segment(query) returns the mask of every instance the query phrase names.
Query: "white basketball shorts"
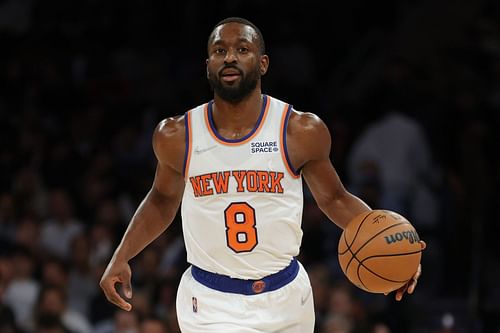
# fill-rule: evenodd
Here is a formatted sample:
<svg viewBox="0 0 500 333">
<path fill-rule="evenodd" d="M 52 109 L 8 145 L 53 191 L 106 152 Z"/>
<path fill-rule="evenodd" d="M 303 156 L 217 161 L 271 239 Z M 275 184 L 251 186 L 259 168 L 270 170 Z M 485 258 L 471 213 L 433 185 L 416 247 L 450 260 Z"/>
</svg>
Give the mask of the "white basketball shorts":
<svg viewBox="0 0 500 333">
<path fill-rule="evenodd" d="M 190 266 L 182 276 L 178 289 L 176 306 L 177 316 L 182 333 L 313 333 L 315 319 L 312 290 L 308 276 L 302 265 L 294 259 L 291 265 L 282 271 L 257 281 L 241 280 L 202 271 L 198 268 Z M 287 269 L 286 275 L 281 273 Z"/>
</svg>

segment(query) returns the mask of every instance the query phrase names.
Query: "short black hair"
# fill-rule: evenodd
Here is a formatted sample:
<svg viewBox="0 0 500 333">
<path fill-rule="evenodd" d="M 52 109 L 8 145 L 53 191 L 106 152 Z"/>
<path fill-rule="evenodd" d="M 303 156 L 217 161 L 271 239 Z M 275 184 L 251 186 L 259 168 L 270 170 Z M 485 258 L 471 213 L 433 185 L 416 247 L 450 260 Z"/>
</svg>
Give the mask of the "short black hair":
<svg viewBox="0 0 500 333">
<path fill-rule="evenodd" d="M 217 27 L 227 23 L 238 23 L 252 27 L 257 34 L 258 39 L 259 47 L 261 54 L 265 54 L 265 44 L 263 36 L 259 28 L 254 24 L 248 20 L 240 17 L 228 17 L 218 22 L 213 28 L 211 33 L 210 33 L 207 45 L 208 46 L 213 38 L 213 33 L 214 31 Z"/>
</svg>

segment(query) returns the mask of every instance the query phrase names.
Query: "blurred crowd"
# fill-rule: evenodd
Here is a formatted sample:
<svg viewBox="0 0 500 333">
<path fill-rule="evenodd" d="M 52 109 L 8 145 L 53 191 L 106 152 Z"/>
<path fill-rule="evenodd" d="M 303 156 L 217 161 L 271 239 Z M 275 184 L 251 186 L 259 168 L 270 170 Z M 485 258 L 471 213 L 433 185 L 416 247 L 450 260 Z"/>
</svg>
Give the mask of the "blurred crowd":
<svg viewBox="0 0 500 333">
<path fill-rule="evenodd" d="M 212 98 L 205 76 L 206 41 L 213 24 L 227 16 L 242 16 L 254 22 L 263 32 L 270 58 L 270 72 L 263 79 L 263 92 L 293 104 L 297 110 L 315 112 L 328 124 L 333 137 L 332 160 L 346 187 L 375 207 L 395 210 L 408 218 L 428 245 L 422 258 L 423 274 L 415 293 L 396 303 L 392 297 L 365 293 L 347 282 L 337 262 L 337 242 L 341 231 L 320 212 L 306 187 L 303 223 L 304 235 L 300 258 L 310 273 L 317 315 L 315 333 L 425 333 L 500 332 L 500 255 L 496 243 L 494 207 L 500 205 L 500 153 L 500 5 L 495 1 L 389 1 L 309 2 L 303 8 L 258 0 L 251 3 L 236 0 L 215 2 L 125 1 L 118 3 L 90 0 L 0 0 L 0 247 L 0 333 L 178 333 L 174 300 L 180 275 L 187 267 L 179 216 L 170 229 L 132 260 L 133 310 L 125 313 L 107 302 L 98 286 L 99 280 L 134 211 L 151 186 L 155 168 L 150 136 L 159 120 L 183 112 Z"/>
</svg>

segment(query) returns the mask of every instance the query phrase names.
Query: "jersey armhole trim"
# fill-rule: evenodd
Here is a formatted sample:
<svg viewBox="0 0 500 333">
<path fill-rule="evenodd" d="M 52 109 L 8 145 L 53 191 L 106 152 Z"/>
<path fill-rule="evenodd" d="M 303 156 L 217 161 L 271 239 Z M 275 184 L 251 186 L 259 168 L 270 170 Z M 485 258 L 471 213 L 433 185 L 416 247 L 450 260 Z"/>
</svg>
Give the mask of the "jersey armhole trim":
<svg viewBox="0 0 500 333">
<path fill-rule="evenodd" d="M 291 163 L 288 152 L 287 148 L 286 137 L 288 123 L 291 113 L 292 109 L 292 105 L 286 103 L 283 113 L 281 123 L 281 154 L 283 162 L 287 170 L 293 178 L 297 179 L 301 177 L 300 170 L 295 170 Z"/>
<path fill-rule="evenodd" d="M 188 174 L 189 166 L 191 157 L 192 139 L 191 118 L 191 111 L 189 111 L 185 113 L 184 123 L 185 121 L 185 152 L 184 157 L 183 172 L 183 176 L 186 182 L 186 178 Z"/>
</svg>

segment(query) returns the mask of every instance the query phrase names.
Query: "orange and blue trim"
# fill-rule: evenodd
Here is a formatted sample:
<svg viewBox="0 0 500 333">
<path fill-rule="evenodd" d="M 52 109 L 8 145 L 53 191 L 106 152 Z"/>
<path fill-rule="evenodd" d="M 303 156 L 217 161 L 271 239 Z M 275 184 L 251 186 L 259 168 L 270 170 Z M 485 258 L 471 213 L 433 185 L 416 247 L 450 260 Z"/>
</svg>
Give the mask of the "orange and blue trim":
<svg viewBox="0 0 500 333">
<path fill-rule="evenodd" d="M 185 150 L 183 166 L 183 177 L 186 179 L 188 172 L 191 157 L 192 139 L 191 118 L 191 111 L 187 111 L 184 116 L 185 128 Z"/>
<path fill-rule="evenodd" d="M 296 170 L 293 166 L 290 160 L 287 148 L 287 143 L 286 139 L 288 123 L 292 110 L 292 105 L 286 103 L 283 113 L 281 124 L 281 155 L 286 168 L 289 173 L 292 177 L 296 179 L 301 177 L 300 170 Z"/>
<path fill-rule="evenodd" d="M 263 102 L 261 111 L 259 117 L 255 126 L 248 134 L 241 138 L 237 139 L 227 139 L 223 137 L 217 132 L 213 118 L 213 100 L 208 103 L 205 107 L 205 121 L 210 134 L 218 143 L 229 146 L 241 145 L 249 141 L 258 134 L 264 123 L 268 112 L 270 103 L 270 99 L 267 95 L 263 95 Z"/>
</svg>

